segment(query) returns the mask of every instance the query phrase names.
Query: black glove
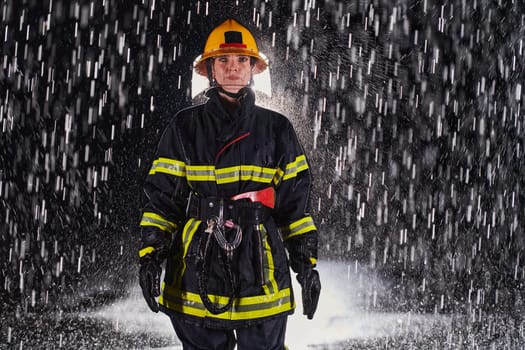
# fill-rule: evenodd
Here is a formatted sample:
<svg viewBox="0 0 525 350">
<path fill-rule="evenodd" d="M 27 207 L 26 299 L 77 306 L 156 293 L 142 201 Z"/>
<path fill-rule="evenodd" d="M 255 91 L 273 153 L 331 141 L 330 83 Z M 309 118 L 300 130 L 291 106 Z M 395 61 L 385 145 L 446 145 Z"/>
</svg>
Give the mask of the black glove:
<svg viewBox="0 0 525 350">
<path fill-rule="evenodd" d="M 297 275 L 297 279 L 300 284 L 302 288 L 302 292 L 303 314 L 307 316 L 308 319 L 312 319 L 317 308 L 318 303 L 320 294 L 321 286 L 319 275 L 318 271 L 314 269 L 308 269 L 302 274 Z"/>
<path fill-rule="evenodd" d="M 139 278 L 139 283 L 142 290 L 143 295 L 149 307 L 153 312 L 157 313 L 159 310 L 159 306 L 155 298 L 160 295 L 160 278 L 162 271 L 160 264 L 150 253 L 140 259 Z"/>
</svg>

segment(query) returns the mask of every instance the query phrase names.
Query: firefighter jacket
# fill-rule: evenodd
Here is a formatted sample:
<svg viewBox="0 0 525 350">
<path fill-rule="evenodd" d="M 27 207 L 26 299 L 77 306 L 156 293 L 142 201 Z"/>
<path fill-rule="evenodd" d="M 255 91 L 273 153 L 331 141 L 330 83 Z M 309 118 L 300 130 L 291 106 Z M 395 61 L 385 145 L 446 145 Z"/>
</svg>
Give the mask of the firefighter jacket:
<svg viewBox="0 0 525 350">
<path fill-rule="evenodd" d="M 141 244 L 140 257 L 162 251 L 162 258 L 166 257 L 166 267 L 159 304 L 165 313 L 182 317 L 200 326 L 218 328 L 235 328 L 292 313 L 295 307 L 289 266 L 297 273 L 315 266 L 317 255 L 317 230 L 307 208 L 311 177 L 306 157 L 289 120 L 281 114 L 255 105 L 255 97 L 251 89 L 245 88 L 240 107 L 234 112 L 229 112 L 223 104 L 216 89 L 209 89 L 206 102 L 180 111 L 171 121 L 162 136 L 151 168 L 145 182 L 145 190 L 148 200 L 144 207 L 141 222 Z M 243 237 L 237 247 L 228 253 L 209 233 L 208 218 L 220 214 L 231 224 L 223 229 L 225 238 L 231 242 L 238 238 L 239 228 Z M 243 200 L 240 207 L 228 199 L 239 194 L 269 188 L 275 190 L 275 204 L 273 209 Z M 210 310 L 210 304 L 216 308 L 228 306 L 224 313 Z"/>
</svg>

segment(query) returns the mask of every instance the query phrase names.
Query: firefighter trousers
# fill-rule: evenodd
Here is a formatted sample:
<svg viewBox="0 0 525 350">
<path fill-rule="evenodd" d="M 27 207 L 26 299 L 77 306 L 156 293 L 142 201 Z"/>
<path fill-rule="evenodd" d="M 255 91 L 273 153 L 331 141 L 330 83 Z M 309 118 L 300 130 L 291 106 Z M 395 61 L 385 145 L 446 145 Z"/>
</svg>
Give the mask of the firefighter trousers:
<svg viewBox="0 0 525 350">
<path fill-rule="evenodd" d="M 233 330 L 227 330 L 204 328 L 196 326 L 187 322 L 175 316 L 171 316 L 171 321 L 177 335 L 183 346 L 183 350 L 233 350 L 237 344 L 237 350 L 286 350 L 284 343 L 287 319 L 287 316 L 281 317 L 257 324 L 246 327 Z"/>
</svg>

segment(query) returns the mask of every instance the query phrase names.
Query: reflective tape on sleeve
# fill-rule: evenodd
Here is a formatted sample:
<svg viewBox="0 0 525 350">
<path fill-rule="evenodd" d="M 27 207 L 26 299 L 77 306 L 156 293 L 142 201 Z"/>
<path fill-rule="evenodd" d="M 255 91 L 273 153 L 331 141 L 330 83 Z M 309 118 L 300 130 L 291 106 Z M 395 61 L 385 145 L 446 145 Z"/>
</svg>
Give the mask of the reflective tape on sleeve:
<svg viewBox="0 0 525 350">
<path fill-rule="evenodd" d="M 177 160 L 166 158 L 159 158 L 154 161 L 152 167 L 149 172 L 149 175 L 153 175 L 157 173 L 163 173 L 176 176 L 182 177 L 186 177 L 186 167 L 185 163 Z"/>
<path fill-rule="evenodd" d="M 144 212 L 139 226 L 145 227 L 150 226 L 156 227 L 163 231 L 170 232 L 174 231 L 178 226 L 174 223 L 153 212 Z"/>
<path fill-rule="evenodd" d="M 299 172 L 300 174 L 300 172 L 308 169 L 308 166 L 305 155 L 301 155 L 296 157 L 296 159 L 292 162 L 286 165 L 286 169 L 285 169 L 283 177 L 283 180 L 287 180 L 291 178 L 296 177 Z"/>
<path fill-rule="evenodd" d="M 280 227 L 284 240 L 288 239 L 295 236 L 301 235 L 306 233 L 317 229 L 315 225 L 311 216 L 307 216 L 303 218 L 294 222 L 287 226 Z"/>
<path fill-rule="evenodd" d="M 144 248 L 140 250 L 139 251 L 139 257 L 141 258 L 148 254 L 149 254 L 154 251 L 154 248 L 152 247 L 147 247 L 145 248 Z"/>
</svg>

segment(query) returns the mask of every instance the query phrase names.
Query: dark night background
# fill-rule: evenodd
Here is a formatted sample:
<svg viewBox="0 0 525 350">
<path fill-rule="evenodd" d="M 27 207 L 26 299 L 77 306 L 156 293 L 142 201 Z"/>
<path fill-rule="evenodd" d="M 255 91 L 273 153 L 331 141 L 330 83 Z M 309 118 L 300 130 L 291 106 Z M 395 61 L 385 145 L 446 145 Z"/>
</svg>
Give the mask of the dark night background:
<svg viewBox="0 0 525 350">
<path fill-rule="evenodd" d="M 260 95 L 259 102 L 290 117 L 309 157 L 315 181 L 311 199 L 311 211 L 320 232 L 320 259 L 340 262 L 378 276 L 387 286 L 380 291 L 363 288 L 354 297 L 369 312 L 410 312 L 462 316 L 451 330 L 435 330 L 438 349 L 451 334 L 467 333 L 460 349 L 475 345 L 517 349 L 524 341 L 524 200 L 524 70 L 525 6 L 521 1 L 455 0 L 264 1 L 60 0 L 0 0 L 0 347 L 53 348 L 59 334 L 74 331 L 64 342 L 81 344 L 84 333 L 100 342 L 84 348 L 129 348 L 160 345 L 141 335 L 126 336 L 114 331 L 105 339 L 95 337 L 98 332 L 105 332 L 104 325 L 68 317 L 126 297 L 137 273 L 140 210 L 143 199 L 141 188 L 162 130 L 176 111 L 191 104 L 192 61 L 201 51 L 209 31 L 231 15 L 253 31 L 261 50 L 270 58 L 273 98 Z M 405 348 L 404 340 L 391 339 L 369 346 Z M 369 344 L 348 342 L 339 345 L 365 349 Z"/>
</svg>

